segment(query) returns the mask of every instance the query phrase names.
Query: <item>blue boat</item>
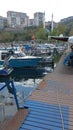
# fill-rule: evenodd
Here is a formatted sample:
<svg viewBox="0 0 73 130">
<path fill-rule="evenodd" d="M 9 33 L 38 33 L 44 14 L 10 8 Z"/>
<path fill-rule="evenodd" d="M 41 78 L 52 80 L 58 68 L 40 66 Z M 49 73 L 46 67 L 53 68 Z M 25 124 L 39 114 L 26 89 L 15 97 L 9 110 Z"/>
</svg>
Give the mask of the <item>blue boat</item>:
<svg viewBox="0 0 73 130">
<path fill-rule="evenodd" d="M 8 52 L 4 51 L 0 51 L 0 65 L 4 64 L 10 66 L 8 67 L 16 68 L 20 68 L 31 67 L 35 67 L 39 66 L 40 62 L 42 58 L 42 57 L 35 56 L 25 55 L 23 52 L 19 51 L 15 51 L 10 53 L 12 54 L 9 53 L 8 55 Z"/>
<path fill-rule="evenodd" d="M 1 65 L 0 68 L 0 75 L 1 77 L 8 76 L 12 73 L 13 69 L 14 68 L 5 67 Z"/>
</svg>

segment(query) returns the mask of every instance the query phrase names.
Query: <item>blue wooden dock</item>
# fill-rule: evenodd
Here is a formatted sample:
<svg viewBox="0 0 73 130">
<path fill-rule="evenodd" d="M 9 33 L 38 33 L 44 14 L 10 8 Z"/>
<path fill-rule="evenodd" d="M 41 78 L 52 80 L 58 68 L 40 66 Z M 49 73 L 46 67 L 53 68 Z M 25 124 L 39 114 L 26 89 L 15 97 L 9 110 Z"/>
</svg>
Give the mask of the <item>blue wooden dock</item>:
<svg viewBox="0 0 73 130">
<path fill-rule="evenodd" d="M 27 117 L 23 122 L 19 130 L 73 130 L 73 68 L 62 66 L 63 56 L 61 60 L 58 65 L 58 66 L 54 71 L 54 72 L 49 74 L 45 76 L 43 80 L 36 90 L 30 95 L 29 99 L 25 102 L 24 106 L 27 106 L 29 108 L 30 112 Z"/>
</svg>

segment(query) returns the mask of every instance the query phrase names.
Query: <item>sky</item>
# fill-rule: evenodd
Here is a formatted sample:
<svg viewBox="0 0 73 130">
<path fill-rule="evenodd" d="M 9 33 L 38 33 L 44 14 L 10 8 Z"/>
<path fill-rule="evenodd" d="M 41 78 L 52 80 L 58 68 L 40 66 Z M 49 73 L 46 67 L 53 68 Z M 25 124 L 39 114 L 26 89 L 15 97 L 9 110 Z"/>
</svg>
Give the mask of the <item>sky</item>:
<svg viewBox="0 0 73 130">
<path fill-rule="evenodd" d="M 32 15 L 36 12 L 44 12 L 45 10 L 45 21 L 48 22 L 46 21 L 51 21 L 52 17 L 52 13 L 53 15 L 53 20 L 56 22 L 58 22 L 62 19 L 68 17 L 73 16 L 73 0 L 0 0 L 0 16 L 7 17 L 7 11 L 13 11 L 27 13 L 27 16 L 28 14 L 29 18 L 33 18 L 34 15 Z"/>
</svg>

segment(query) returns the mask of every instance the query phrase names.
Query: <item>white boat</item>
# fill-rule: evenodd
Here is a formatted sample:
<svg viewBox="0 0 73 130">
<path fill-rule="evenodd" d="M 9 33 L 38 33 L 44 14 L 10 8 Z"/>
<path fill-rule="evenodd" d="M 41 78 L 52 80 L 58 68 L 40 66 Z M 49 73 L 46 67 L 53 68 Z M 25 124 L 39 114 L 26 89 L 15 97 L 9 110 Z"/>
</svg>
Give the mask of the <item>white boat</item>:
<svg viewBox="0 0 73 130">
<path fill-rule="evenodd" d="M 5 64 L 10 66 L 8 67 L 16 68 L 29 67 L 35 67 L 39 66 L 40 61 L 42 58 L 41 57 L 33 56 L 25 55 L 23 52 L 19 51 L 14 51 L 13 53 L 4 51 L 2 51 L 4 50 L 0 51 L 0 65 Z"/>
</svg>

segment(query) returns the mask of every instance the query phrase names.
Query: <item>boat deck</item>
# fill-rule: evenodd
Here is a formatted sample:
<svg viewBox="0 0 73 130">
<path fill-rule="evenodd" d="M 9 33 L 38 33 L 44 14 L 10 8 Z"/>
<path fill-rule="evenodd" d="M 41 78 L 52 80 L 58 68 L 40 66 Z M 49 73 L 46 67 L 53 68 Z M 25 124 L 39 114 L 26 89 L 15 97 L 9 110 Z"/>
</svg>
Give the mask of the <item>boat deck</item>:
<svg viewBox="0 0 73 130">
<path fill-rule="evenodd" d="M 60 61 L 57 67 L 54 71 L 54 72 L 47 75 L 46 75 L 42 81 L 36 89 L 29 97 L 26 101 L 24 105 L 24 107 L 28 107 L 30 112 L 28 114 L 27 112 L 27 117 L 23 119 L 22 124 L 20 121 L 19 130 L 73 130 L 73 68 L 68 67 L 64 67 L 62 64 L 62 63 L 64 56 L 63 56 Z M 14 128 L 13 124 L 10 123 L 10 129 L 5 129 L 8 130 L 17 130 L 19 129 Z M 16 119 L 16 121 L 18 117 L 19 118 L 18 116 Z M 25 114 L 24 112 L 23 114 Z M 12 128 L 14 129 L 11 129 Z"/>
</svg>

